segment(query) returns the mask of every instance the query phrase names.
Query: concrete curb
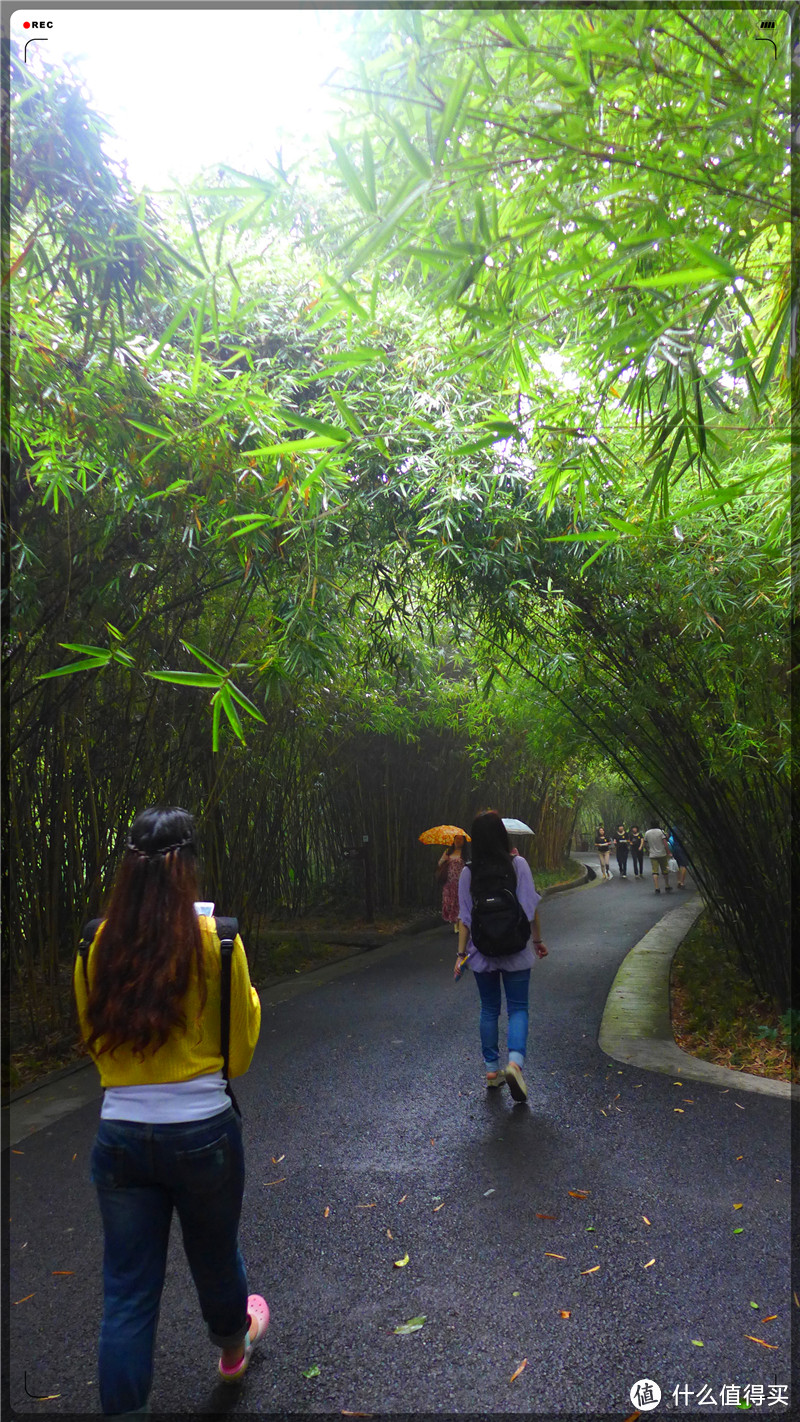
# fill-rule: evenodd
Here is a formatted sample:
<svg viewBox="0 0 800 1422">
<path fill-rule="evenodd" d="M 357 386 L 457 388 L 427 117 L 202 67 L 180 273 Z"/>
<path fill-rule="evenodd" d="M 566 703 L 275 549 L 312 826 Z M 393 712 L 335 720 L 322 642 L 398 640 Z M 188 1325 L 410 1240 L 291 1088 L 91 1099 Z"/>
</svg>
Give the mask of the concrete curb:
<svg viewBox="0 0 800 1422">
<path fill-rule="evenodd" d="M 682 1050 L 674 1041 L 670 1010 L 670 968 L 675 953 L 704 908 L 700 895 L 695 894 L 683 904 L 666 915 L 630 951 L 619 968 L 608 996 L 598 1036 L 598 1045 L 610 1058 L 648 1070 L 674 1075 L 727 1089 L 752 1092 L 789 1099 L 800 1099 L 800 1089 L 787 1082 L 768 1079 L 703 1061 Z"/>
<path fill-rule="evenodd" d="M 542 890 L 542 898 L 572 889 L 584 886 L 588 880 L 588 866 L 584 865 L 582 874 L 573 879 L 549 886 Z"/>
</svg>

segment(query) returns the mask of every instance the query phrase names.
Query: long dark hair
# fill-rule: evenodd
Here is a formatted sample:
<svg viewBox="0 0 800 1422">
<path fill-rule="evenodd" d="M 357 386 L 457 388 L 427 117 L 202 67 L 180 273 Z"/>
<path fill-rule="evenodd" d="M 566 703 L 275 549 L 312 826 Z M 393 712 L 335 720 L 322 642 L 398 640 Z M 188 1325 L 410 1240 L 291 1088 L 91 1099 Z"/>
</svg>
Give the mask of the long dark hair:
<svg viewBox="0 0 800 1422">
<path fill-rule="evenodd" d="M 132 824 L 112 892 L 105 921 L 92 955 L 93 974 L 85 1013 L 91 1030 L 86 1044 L 98 1054 L 126 1045 L 142 1058 L 146 1049 L 161 1047 L 175 1027 L 186 1028 L 183 1001 L 195 974 L 203 1007 L 207 998 L 202 936 L 194 906 L 197 895 L 196 840 L 192 815 L 176 806 L 143 810 Z"/>
<path fill-rule="evenodd" d="M 470 831 L 471 839 L 471 859 L 472 885 L 480 878 L 497 875 L 504 876 L 513 887 L 516 881 L 508 833 L 499 813 L 493 810 L 488 810 L 478 814 L 473 821 Z"/>
<path fill-rule="evenodd" d="M 466 839 L 466 837 L 462 836 L 462 842 L 460 848 L 462 861 L 466 864 L 470 861 L 470 847 Z M 453 843 L 446 847 L 446 853 L 448 858 L 452 856 L 456 847 L 454 838 Z"/>
</svg>

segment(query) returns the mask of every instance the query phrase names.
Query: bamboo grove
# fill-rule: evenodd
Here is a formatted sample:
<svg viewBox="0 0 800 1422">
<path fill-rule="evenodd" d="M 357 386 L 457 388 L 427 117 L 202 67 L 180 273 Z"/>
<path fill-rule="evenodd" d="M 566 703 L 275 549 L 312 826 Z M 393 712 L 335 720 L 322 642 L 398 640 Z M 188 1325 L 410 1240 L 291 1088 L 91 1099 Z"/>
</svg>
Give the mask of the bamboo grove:
<svg viewBox="0 0 800 1422">
<path fill-rule="evenodd" d="M 788 1006 L 789 703 L 787 494 L 790 199 L 782 64 L 747 60 L 751 15 L 727 12 L 724 57 L 699 12 L 365 12 L 356 18 L 340 133 L 294 171 L 214 172 L 160 201 L 134 190 L 103 152 L 103 126 L 67 72 L 34 79 L 11 54 L 10 250 L 4 290 L 6 421 L 4 670 L 12 773 L 6 830 L 10 923 L 5 965 L 30 1036 L 69 1026 L 69 968 L 80 922 L 102 904 L 127 822 L 148 801 L 184 803 L 200 815 L 206 890 L 253 934 L 267 917 L 333 903 L 354 891 L 345 849 L 370 835 L 379 903 L 395 909 L 432 901 L 431 864 L 415 841 L 421 828 L 495 802 L 535 823 L 539 864 L 558 864 L 590 788 L 619 783 L 640 820 L 680 822 L 705 899 L 759 989 Z"/>
</svg>

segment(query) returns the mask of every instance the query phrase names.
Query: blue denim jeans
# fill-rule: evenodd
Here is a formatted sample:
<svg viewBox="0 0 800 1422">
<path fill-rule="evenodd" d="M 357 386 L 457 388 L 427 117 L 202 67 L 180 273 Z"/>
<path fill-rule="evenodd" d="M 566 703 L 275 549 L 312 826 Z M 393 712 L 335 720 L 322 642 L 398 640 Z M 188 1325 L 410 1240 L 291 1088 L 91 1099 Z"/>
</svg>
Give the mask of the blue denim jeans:
<svg viewBox="0 0 800 1422">
<path fill-rule="evenodd" d="M 480 1034 L 484 1060 L 487 1071 L 497 1070 L 499 1057 L 499 1019 L 501 1008 L 501 977 L 505 988 L 508 1019 L 508 1057 L 522 1067 L 525 1059 L 528 1029 L 528 997 L 530 972 L 530 968 L 524 970 L 475 972 L 474 976 L 481 999 Z"/>
<path fill-rule="evenodd" d="M 92 1154 L 90 1175 L 96 1188 L 104 1227 L 104 1305 L 99 1348 L 99 1381 L 101 1405 L 106 1416 L 133 1412 L 146 1405 L 152 1382 L 154 1343 L 165 1273 L 173 1206 L 178 1212 L 185 1250 L 211 1340 L 220 1347 L 233 1347 L 244 1339 L 248 1325 L 246 1275 L 237 1239 L 244 1184 L 244 1161 L 240 1123 L 232 1108 L 204 1120 L 164 1125 L 101 1119 Z"/>
</svg>

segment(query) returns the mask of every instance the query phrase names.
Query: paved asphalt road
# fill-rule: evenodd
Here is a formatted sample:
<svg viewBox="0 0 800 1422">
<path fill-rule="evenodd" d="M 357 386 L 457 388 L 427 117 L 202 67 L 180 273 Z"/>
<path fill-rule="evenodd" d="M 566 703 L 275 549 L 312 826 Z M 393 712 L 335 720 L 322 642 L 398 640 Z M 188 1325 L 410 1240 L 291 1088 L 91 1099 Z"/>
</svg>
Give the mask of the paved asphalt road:
<svg viewBox="0 0 800 1422">
<path fill-rule="evenodd" d="M 240 1390 L 215 1386 L 216 1352 L 206 1340 L 176 1226 L 161 1314 L 152 1405 L 154 1412 L 448 1413 L 631 1414 L 630 1387 L 641 1378 L 655 1379 L 664 1393 L 660 1411 L 718 1413 L 722 1385 L 761 1384 L 769 1416 L 787 1415 L 786 1406 L 767 1407 L 768 1387 L 789 1384 L 789 1102 L 677 1080 L 610 1062 L 597 1048 L 597 1031 L 608 991 L 623 956 L 682 895 L 655 898 L 649 884 L 615 879 L 547 899 L 540 916 L 551 955 L 532 970 L 527 1107 L 484 1089 L 478 1038 L 478 995 L 471 977 L 452 983 L 453 936 L 445 927 L 377 950 L 266 996 L 261 1037 L 252 1070 L 236 1087 L 245 1117 L 248 1173 L 241 1239 L 252 1290 L 265 1293 L 272 1310 L 272 1324 Z M 14 1414 L 98 1412 L 95 1351 L 101 1304 L 101 1235 L 87 1167 L 98 1107 L 90 1104 L 26 1139 L 11 1156 L 11 1400 Z M 395 1326 L 423 1314 L 423 1329 L 398 1337 Z M 704 1385 L 717 1405 L 700 1405 Z"/>
</svg>

